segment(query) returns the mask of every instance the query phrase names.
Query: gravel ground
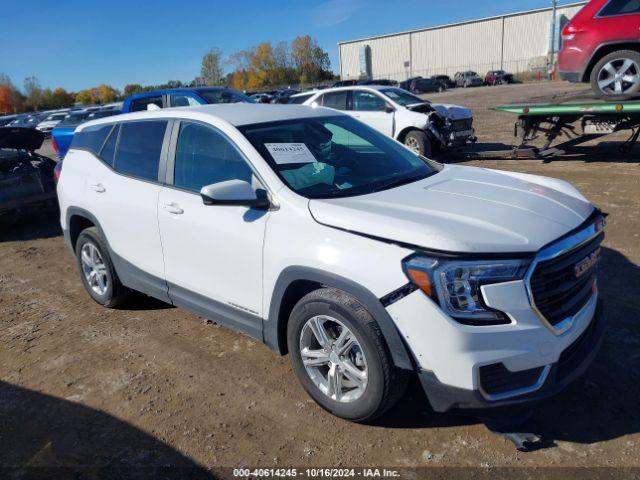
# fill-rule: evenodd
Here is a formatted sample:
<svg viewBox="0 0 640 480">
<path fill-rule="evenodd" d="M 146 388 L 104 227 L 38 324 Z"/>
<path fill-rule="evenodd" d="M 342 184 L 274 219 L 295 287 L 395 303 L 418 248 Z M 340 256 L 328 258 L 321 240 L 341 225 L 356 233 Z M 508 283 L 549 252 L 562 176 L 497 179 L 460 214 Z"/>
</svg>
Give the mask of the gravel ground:
<svg viewBox="0 0 640 480">
<path fill-rule="evenodd" d="M 626 156 L 589 149 L 577 156 L 569 156 L 546 163 L 536 160 L 490 160 L 467 162 L 458 155 L 440 159 L 569 179 L 609 215 L 600 283 L 609 323 L 603 348 L 589 372 L 560 395 L 535 407 L 536 430 L 550 440 L 547 448 L 531 453 L 518 453 L 509 442 L 492 434 L 475 418 L 434 414 L 417 385 L 412 385 L 406 398 L 378 424 L 360 426 L 335 418 L 315 405 L 296 382 L 287 357 L 276 358 L 266 347 L 249 338 L 162 303 L 143 298 L 125 310 L 107 310 L 92 302 L 82 287 L 73 257 L 64 246 L 55 212 L 44 209 L 0 224 L 0 468 L 32 466 L 98 466 L 148 472 L 167 464 L 191 468 L 246 466 L 272 467 L 309 466 L 358 466 L 413 467 L 417 466 L 500 467 L 627 467 L 640 466 L 640 416 L 637 407 L 640 396 L 640 336 L 637 309 L 640 291 L 640 167 L 637 153 Z M 579 93 L 580 86 L 556 83 L 463 89 L 430 96 L 434 100 L 471 106 L 482 150 L 512 145 L 513 116 L 492 111 L 489 107 L 536 97 L 537 102 L 565 92 Z M 562 478 L 580 477 L 579 470 Z"/>
</svg>

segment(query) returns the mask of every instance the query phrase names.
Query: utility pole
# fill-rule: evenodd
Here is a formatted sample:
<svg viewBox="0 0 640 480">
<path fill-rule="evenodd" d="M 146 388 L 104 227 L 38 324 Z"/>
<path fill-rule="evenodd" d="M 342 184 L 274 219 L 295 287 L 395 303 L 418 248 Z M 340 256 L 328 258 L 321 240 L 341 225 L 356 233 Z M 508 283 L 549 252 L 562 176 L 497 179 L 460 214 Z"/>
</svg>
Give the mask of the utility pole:
<svg viewBox="0 0 640 480">
<path fill-rule="evenodd" d="M 552 13 L 551 36 L 551 43 L 550 56 L 548 70 L 548 74 L 549 80 L 552 80 L 553 72 L 555 69 L 556 38 L 557 10 L 557 0 L 552 0 Z"/>
</svg>

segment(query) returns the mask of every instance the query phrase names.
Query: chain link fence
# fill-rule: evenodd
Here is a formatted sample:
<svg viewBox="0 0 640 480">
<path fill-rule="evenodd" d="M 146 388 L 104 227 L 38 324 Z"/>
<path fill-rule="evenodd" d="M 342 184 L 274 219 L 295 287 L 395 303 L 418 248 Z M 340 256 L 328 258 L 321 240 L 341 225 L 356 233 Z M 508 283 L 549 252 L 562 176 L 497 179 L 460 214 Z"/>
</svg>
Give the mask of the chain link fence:
<svg viewBox="0 0 640 480">
<path fill-rule="evenodd" d="M 547 56 L 540 57 L 517 60 L 480 63 L 468 63 L 460 65 L 433 67 L 422 69 L 408 67 L 402 71 L 388 72 L 381 74 L 374 73 L 373 78 L 377 80 L 383 79 L 396 81 L 400 82 L 409 78 L 418 76 L 426 78 L 436 75 L 447 75 L 453 79 L 454 75 L 458 72 L 473 71 L 477 73 L 483 80 L 488 71 L 499 70 L 503 70 L 513 75 L 514 81 L 518 82 L 541 81 L 549 79 L 550 64 Z M 342 80 L 360 79 L 360 76 L 347 76 L 342 77 Z"/>
</svg>

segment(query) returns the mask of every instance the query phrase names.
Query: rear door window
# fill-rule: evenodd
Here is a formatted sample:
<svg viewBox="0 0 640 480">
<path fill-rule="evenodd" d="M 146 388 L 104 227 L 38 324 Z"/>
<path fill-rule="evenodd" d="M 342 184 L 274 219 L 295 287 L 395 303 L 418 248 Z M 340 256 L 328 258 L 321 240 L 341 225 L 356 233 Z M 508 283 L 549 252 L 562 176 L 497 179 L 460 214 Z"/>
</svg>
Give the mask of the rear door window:
<svg viewBox="0 0 640 480">
<path fill-rule="evenodd" d="M 188 94 L 182 93 L 176 93 L 169 96 L 170 102 L 170 107 L 184 107 L 197 106 L 201 104 L 194 96 Z"/>
<path fill-rule="evenodd" d="M 640 0 L 610 0 L 607 4 L 601 11 L 599 15 L 603 17 L 610 16 L 630 14 L 636 14 L 640 13 Z"/>
<path fill-rule="evenodd" d="M 158 170 L 164 137 L 168 121 L 154 120 L 150 121 L 129 122 L 121 124 L 119 138 L 116 150 L 114 168 L 120 173 L 150 181 L 158 181 Z"/>
<path fill-rule="evenodd" d="M 129 110 L 130 112 L 141 111 L 146 111 L 149 104 L 154 104 L 163 109 L 163 100 L 161 95 L 157 95 L 159 96 L 146 97 L 135 99 L 131 101 Z"/>
<path fill-rule="evenodd" d="M 347 108 L 348 91 L 340 91 L 338 92 L 332 92 L 322 95 L 321 100 L 321 105 L 325 107 L 334 109 L 339 110 L 346 110 Z"/>
</svg>

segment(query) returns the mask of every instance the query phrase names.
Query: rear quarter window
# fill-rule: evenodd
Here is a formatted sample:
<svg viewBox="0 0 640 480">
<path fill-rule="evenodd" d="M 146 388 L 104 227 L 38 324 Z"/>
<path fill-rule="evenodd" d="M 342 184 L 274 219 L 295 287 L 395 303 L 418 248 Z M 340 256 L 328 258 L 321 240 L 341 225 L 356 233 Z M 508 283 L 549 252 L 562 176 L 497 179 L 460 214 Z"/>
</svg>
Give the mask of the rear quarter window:
<svg viewBox="0 0 640 480">
<path fill-rule="evenodd" d="M 98 156 L 101 149 L 107 137 L 111 131 L 114 125 L 112 124 L 105 124 L 101 125 L 97 125 L 89 127 L 75 133 L 70 148 L 73 149 L 79 149 L 86 150 Z"/>
<path fill-rule="evenodd" d="M 619 15 L 632 14 L 636 14 L 640 13 L 640 0 L 610 0 L 600 12 L 599 16 L 603 17 Z"/>
<path fill-rule="evenodd" d="M 162 146 L 167 125 L 167 121 L 161 120 L 145 121 L 129 122 L 121 124 L 119 137 L 116 149 L 114 167 L 117 172 L 149 181 L 158 181 L 158 170 Z"/>
</svg>

